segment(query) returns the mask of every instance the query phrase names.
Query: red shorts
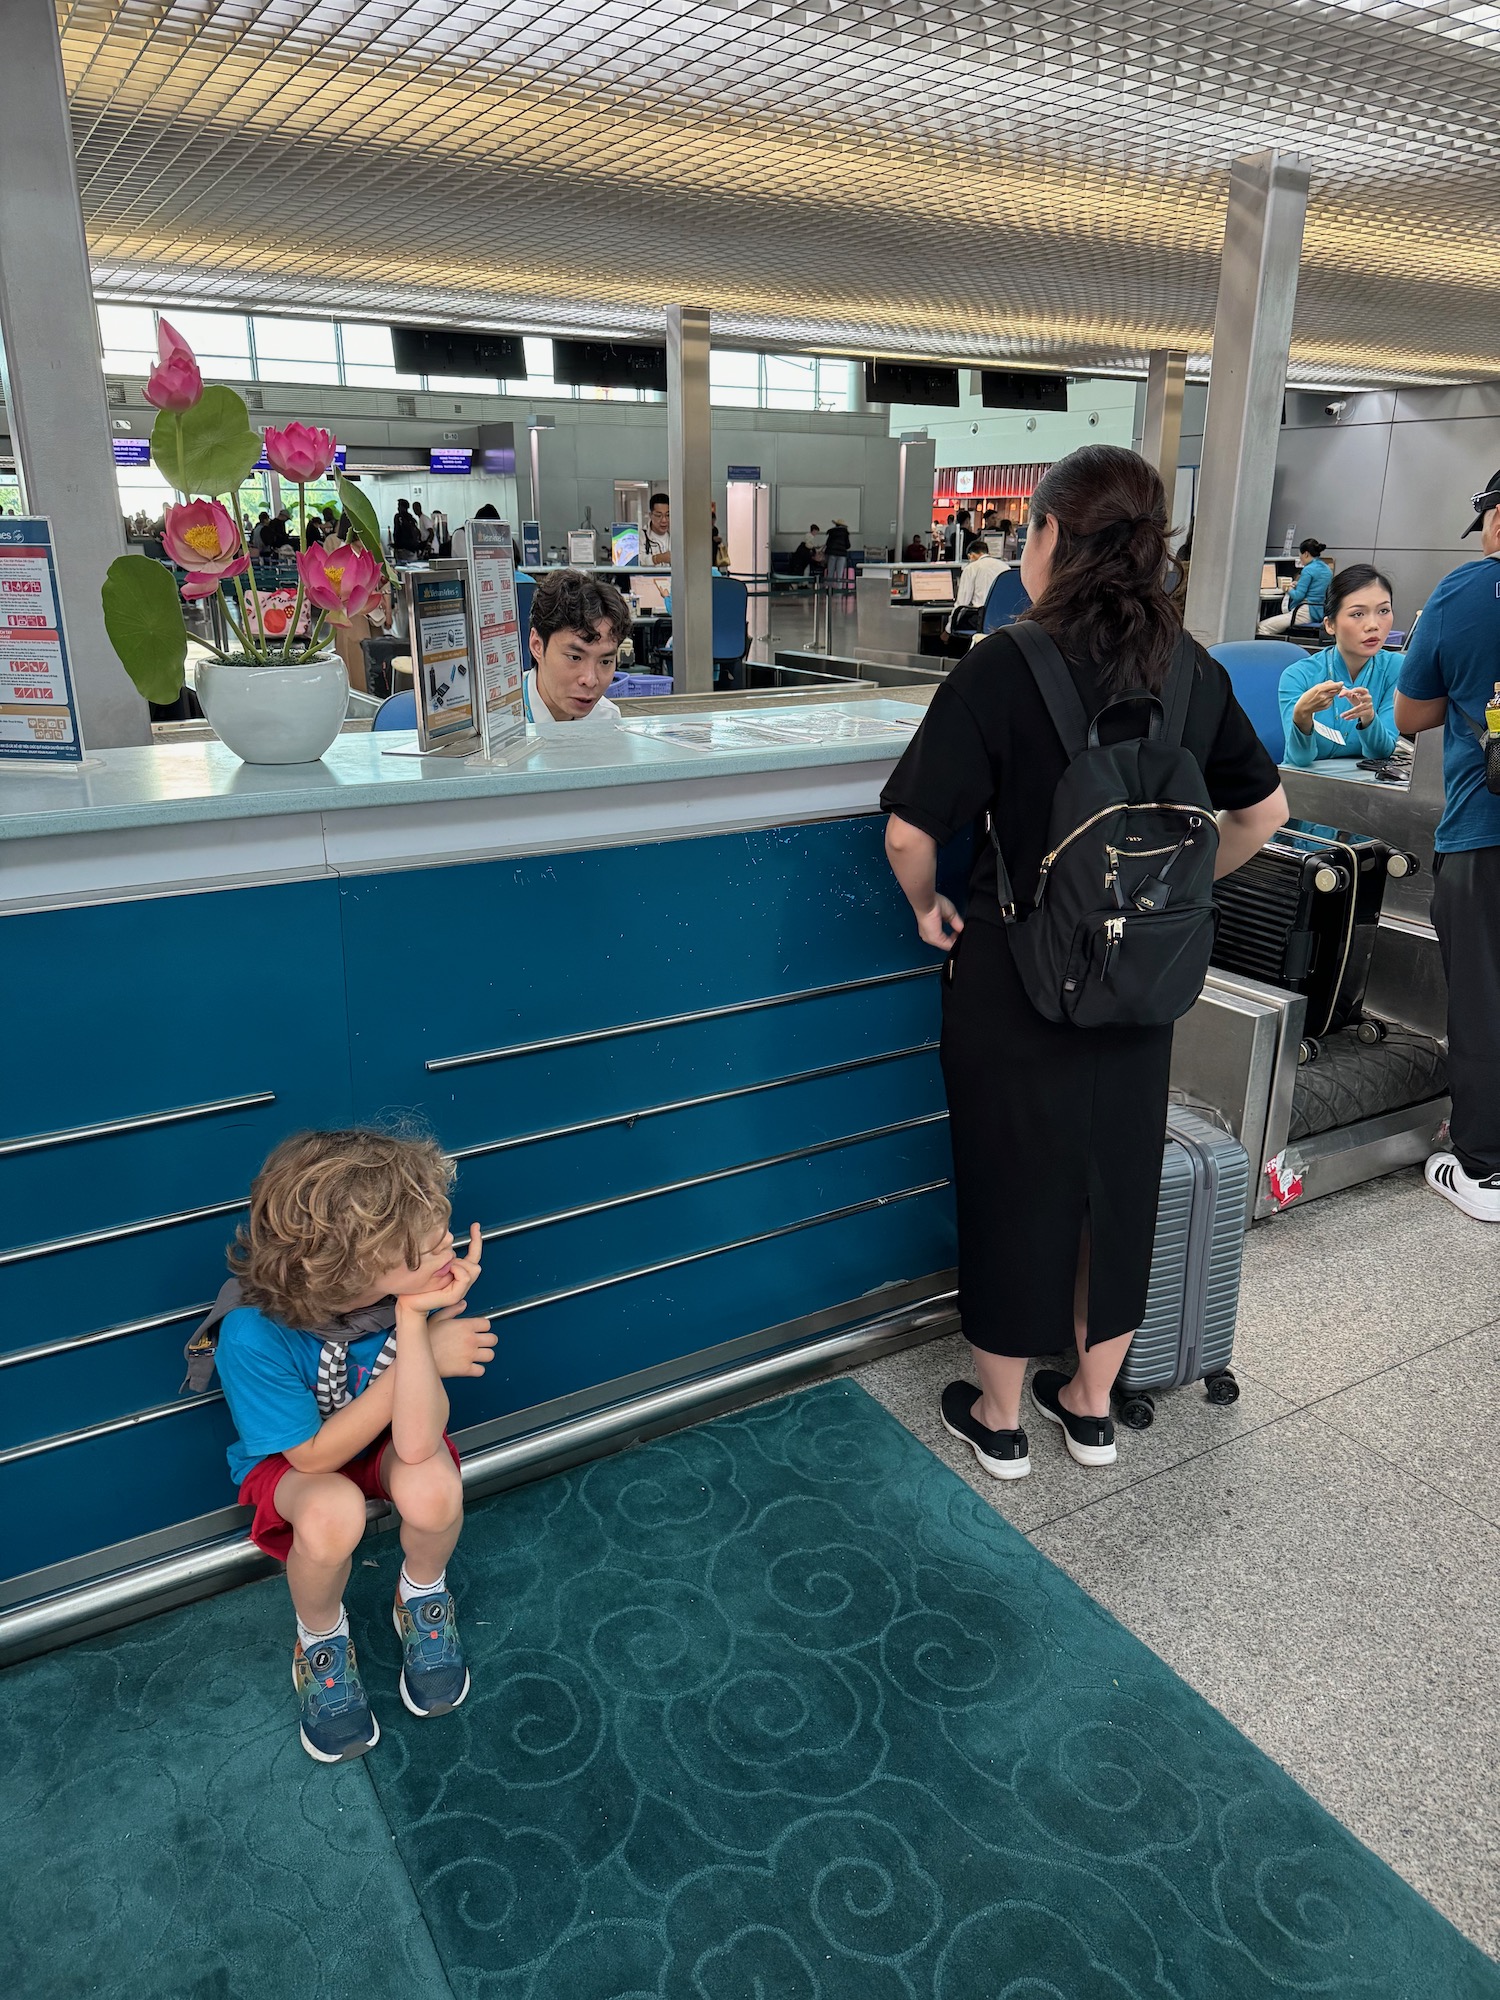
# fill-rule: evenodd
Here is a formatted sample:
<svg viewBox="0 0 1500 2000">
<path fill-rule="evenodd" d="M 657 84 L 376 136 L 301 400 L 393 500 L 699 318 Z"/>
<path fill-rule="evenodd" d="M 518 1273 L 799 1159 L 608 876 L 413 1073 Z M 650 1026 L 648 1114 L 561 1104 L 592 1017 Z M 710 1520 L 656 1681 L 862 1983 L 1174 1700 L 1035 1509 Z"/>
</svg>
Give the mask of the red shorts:
<svg viewBox="0 0 1500 2000">
<path fill-rule="evenodd" d="M 273 1499 L 282 1476 L 294 1469 L 283 1454 L 276 1453 L 257 1463 L 242 1482 L 238 1495 L 239 1504 L 255 1508 L 249 1538 L 263 1552 L 284 1563 L 292 1547 L 293 1529 L 277 1510 Z M 380 1458 L 392 1439 L 389 1428 L 350 1461 L 337 1470 L 337 1475 L 350 1480 L 367 1499 L 389 1499 L 379 1477 Z M 443 1440 L 456 1466 L 461 1465 L 458 1451 L 445 1431 Z"/>
</svg>

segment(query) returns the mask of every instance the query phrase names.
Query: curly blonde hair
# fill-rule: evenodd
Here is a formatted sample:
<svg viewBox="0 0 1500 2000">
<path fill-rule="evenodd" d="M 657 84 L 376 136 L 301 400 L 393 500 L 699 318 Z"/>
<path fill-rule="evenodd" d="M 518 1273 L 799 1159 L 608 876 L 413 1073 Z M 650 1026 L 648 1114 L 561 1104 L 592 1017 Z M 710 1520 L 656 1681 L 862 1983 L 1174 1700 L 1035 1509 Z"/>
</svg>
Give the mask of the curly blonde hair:
<svg viewBox="0 0 1500 2000">
<path fill-rule="evenodd" d="M 240 1227 L 228 1258 L 246 1301 L 284 1325 L 303 1329 L 326 1323 L 399 1263 L 415 1269 L 433 1232 L 449 1225 L 454 1164 L 431 1139 L 398 1137 L 367 1129 L 303 1132 L 287 1139 L 271 1153 L 252 1185 L 249 1223 Z"/>
</svg>

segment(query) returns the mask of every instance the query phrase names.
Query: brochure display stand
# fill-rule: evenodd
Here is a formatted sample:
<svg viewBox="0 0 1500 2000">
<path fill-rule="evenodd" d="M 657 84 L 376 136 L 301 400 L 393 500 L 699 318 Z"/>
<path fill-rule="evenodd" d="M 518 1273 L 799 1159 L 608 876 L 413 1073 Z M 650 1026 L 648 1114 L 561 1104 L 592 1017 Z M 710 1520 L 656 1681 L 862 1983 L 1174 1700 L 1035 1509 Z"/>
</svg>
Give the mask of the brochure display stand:
<svg viewBox="0 0 1500 2000">
<path fill-rule="evenodd" d="M 522 687 L 525 668 L 521 642 L 514 569 L 512 532 L 508 523 L 476 518 L 465 524 L 470 609 L 477 669 L 478 719 L 487 757 L 526 735 Z"/>
<path fill-rule="evenodd" d="M 470 648 L 467 581 L 452 565 L 447 573 L 411 567 L 405 573 L 418 737 L 418 754 L 472 756 L 484 749 Z"/>
<path fill-rule="evenodd" d="M 57 587 L 50 521 L 44 517 L 0 519 L 0 761 L 22 759 L 79 763 L 83 755 Z"/>
</svg>

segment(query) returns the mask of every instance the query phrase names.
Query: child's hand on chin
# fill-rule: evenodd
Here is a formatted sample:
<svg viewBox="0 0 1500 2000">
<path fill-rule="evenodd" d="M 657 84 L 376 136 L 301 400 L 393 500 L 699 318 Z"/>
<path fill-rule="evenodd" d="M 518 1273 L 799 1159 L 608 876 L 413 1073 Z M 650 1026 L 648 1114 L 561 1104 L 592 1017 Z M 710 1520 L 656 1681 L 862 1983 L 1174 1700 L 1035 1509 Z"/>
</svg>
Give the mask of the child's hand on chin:
<svg viewBox="0 0 1500 2000">
<path fill-rule="evenodd" d="M 480 1224 L 471 1224 L 468 1254 L 463 1259 L 454 1259 L 444 1275 L 424 1292 L 398 1296 L 398 1311 L 425 1314 L 441 1310 L 450 1318 L 459 1310 L 466 1295 L 480 1274 L 482 1241 Z"/>
</svg>

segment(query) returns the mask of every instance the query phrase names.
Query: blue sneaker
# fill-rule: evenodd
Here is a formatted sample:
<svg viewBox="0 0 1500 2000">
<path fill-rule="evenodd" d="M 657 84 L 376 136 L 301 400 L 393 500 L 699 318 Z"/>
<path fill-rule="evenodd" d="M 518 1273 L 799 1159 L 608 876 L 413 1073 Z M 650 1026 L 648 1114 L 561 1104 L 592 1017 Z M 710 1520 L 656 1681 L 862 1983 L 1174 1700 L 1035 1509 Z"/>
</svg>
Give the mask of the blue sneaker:
<svg viewBox="0 0 1500 2000">
<path fill-rule="evenodd" d="M 312 1758 L 328 1764 L 359 1758 L 379 1741 L 379 1729 L 362 1684 L 352 1641 L 345 1635 L 316 1641 L 308 1654 L 298 1640 L 293 1657 L 293 1685 L 301 1706 L 300 1741 Z"/>
<path fill-rule="evenodd" d="M 397 1595 L 393 1610 L 393 1623 L 403 1648 L 404 1661 L 400 1680 L 400 1696 L 409 1712 L 422 1718 L 447 1713 L 462 1703 L 470 1690 L 470 1679 L 457 1629 L 453 1598 L 446 1588 L 410 1601 Z"/>
</svg>

